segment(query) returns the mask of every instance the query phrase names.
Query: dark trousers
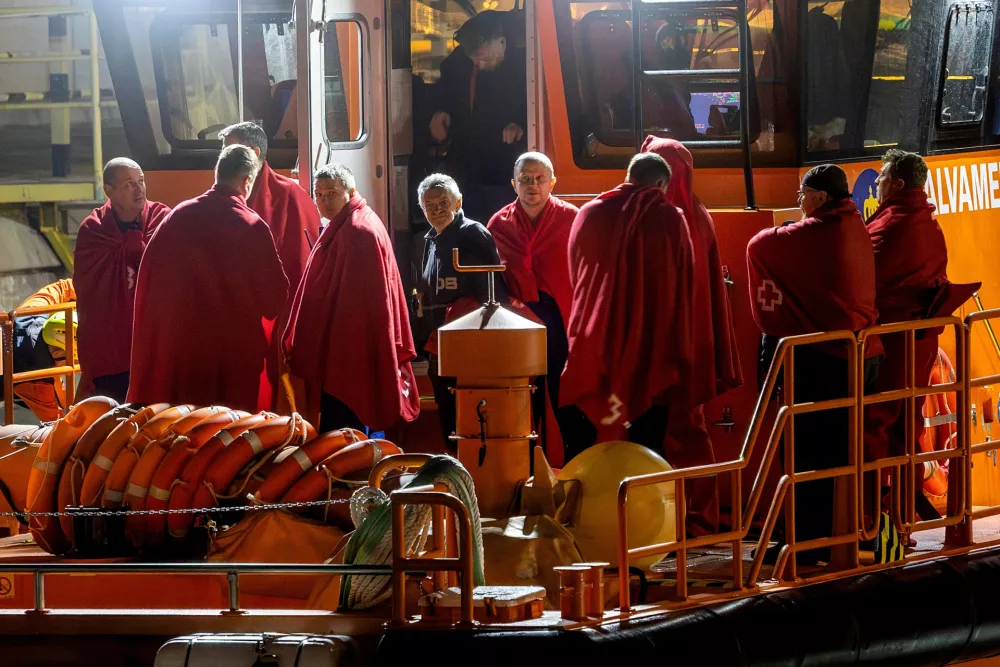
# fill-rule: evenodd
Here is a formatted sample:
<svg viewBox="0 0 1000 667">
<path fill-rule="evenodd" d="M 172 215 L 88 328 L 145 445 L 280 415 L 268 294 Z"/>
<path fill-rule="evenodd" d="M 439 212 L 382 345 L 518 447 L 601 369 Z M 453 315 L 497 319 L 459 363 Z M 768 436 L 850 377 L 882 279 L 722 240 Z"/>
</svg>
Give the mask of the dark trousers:
<svg viewBox="0 0 1000 667">
<path fill-rule="evenodd" d="M 828 469 L 847 465 L 849 460 L 849 408 L 831 410 L 794 416 L 794 468 L 796 472 Z M 848 393 L 848 361 L 844 359 L 806 348 L 797 348 L 795 352 L 795 403 L 814 402 L 846 397 Z M 795 537 L 797 542 L 832 536 L 834 525 L 834 479 L 826 479 L 795 484 Z M 869 359 L 865 365 L 865 394 L 874 391 L 878 365 L 878 359 Z M 829 547 L 810 551 L 798 559 L 807 564 L 818 559 L 829 562 L 831 553 Z"/>
<path fill-rule="evenodd" d="M 654 405 L 632 422 L 627 430 L 628 441 L 643 445 L 661 456 L 664 456 L 664 441 L 667 432 L 668 418 L 668 407 Z M 566 406 L 560 409 L 562 416 L 559 423 L 564 424 L 565 460 L 567 462 L 586 449 L 596 444 L 598 430 L 589 419 L 584 412 L 575 406 Z"/>
<path fill-rule="evenodd" d="M 109 397 L 120 403 L 124 403 L 128 392 L 130 377 L 130 372 L 125 372 L 117 374 L 95 377 L 93 381 L 95 389 L 92 395 Z"/>
<path fill-rule="evenodd" d="M 438 376 L 438 358 L 436 354 L 429 354 L 428 376 L 432 385 L 443 439 L 449 451 L 457 451 L 457 443 L 448 437 L 455 432 L 456 424 L 456 399 L 452 390 L 456 383 L 456 378 Z"/>
<path fill-rule="evenodd" d="M 324 433 L 344 428 L 350 428 L 367 433 L 366 427 L 352 410 L 344 403 L 332 395 L 322 391 L 321 399 L 319 433 Z"/>
<path fill-rule="evenodd" d="M 562 317 L 555 299 L 547 293 L 540 292 L 538 301 L 526 304 L 546 327 L 547 375 L 535 378 L 535 383 L 538 388 L 532 396 L 532 407 L 536 428 L 539 423 L 546 424 L 542 431 L 542 444 L 545 445 L 545 431 L 548 426 L 544 421 L 546 414 L 545 396 L 548 396 L 554 412 L 557 424 L 565 441 L 566 435 L 564 424 L 567 412 L 559 409 L 559 394 L 561 374 L 565 366 L 568 355 L 568 339 Z"/>
</svg>

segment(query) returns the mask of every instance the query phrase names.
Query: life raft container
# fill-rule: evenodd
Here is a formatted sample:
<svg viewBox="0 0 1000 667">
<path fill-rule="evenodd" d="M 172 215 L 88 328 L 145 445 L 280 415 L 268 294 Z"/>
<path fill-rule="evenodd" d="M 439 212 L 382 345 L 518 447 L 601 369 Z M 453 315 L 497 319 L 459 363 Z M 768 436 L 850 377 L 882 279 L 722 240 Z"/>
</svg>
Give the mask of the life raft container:
<svg viewBox="0 0 1000 667">
<path fill-rule="evenodd" d="M 169 408 L 170 404 L 160 403 L 145 406 L 125 405 L 126 409 L 120 418 L 117 426 L 102 440 L 80 439 L 67 462 L 60 477 L 57 504 L 61 512 L 67 507 L 81 505 L 81 497 L 85 476 L 100 448 L 111 442 L 109 447 L 121 449 L 130 438 L 135 435 L 144 424 L 161 412 Z M 74 532 L 72 516 L 60 516 L 59 521 L 65 535 L 72 541 Z M 113 462 L 107 462 L 108 470 Z"/>
<path fill-rule="evenodd" d="M 255 495 L 255 499 L 263 503 L 273 503 L 282 497 L 300 478 L 329 457 L 348 446 L 366 440 L 367 436 L 359 431 L 347 428 L 323 434 L 292 452 L 271 470 Z"/>
<path fill-rule="evenodd" d="M 957 399 L 955 391 L 930 395 L 925 397 L 922 410 L 925 426 L 919 438 L 919 448 L 921 452 L 938 451 L 954 447 L 957 430 Z M 930 496 L 944 496 L 948 489 L 949 459 L 948 460 L 924 462 L 923 491 Z M 954 383 L 956 378 L 953 365 L 946 353 L 939 348 L 937 358 L 933 366 L 929 385 Z"/>
<path fill-rule="evenodd" d="M 192 456 L 207 442 L 222 430 L 231 426 L 236 426 L 239 421 L 252 415 L 242 411 L 226 411 L 207 417 L 183 436 L 173 440 L 164 458 L 153 474 L 145 502 L 145 509 L 150 510 L 163 510 L 167 509 L 172 489 Z M 164 539 L 167 529 L 167 516 L 151 514 L 145 516 L 144 542 L 149 543 L 159 543 Z"/>
<path fill-rule="evenodd" d="M 262 412 L 241 419 L 220 431 L 206 442 L 188 461 L 176 482 L 172 486 L 167 508 L 173 510 L 199 508 L 192 504 L 192 500 L 212 462 L 228 445 L 250 428 L 271 419 L 278 418 L 274 413 Z M 181 538 L 186 536 L 194 520 L 193 512 L 167 515 L 168 532 L 172 537 Z"/>
<path fill-rule="evenodd" d="M 139 442 L 143 448 L 150 441 L 162 434 L 170 424 L 191 411 L 191 406 L 184 405 L 169 407 L 159 412 L 145 423 L 138 431 L 124 441 L 109 438 L 102 444 L 86 472 L 80 495 L 80 505 L 94 507 L 101 505 L 104 489 L 120 456 L 130 448 L 135 451 L 133 443 Z M 132 464 L 139 458 L 136 454 Z M 119 506 L 121 498 L 117 499 Z"/>
<path fill-rule="evenodd" d="M 262 455 L 273 452 L 291 444 L 301 446 L 316 437 L 315 429 L 298 414 L 269 420 L 250 429 L 243 433 L 215 457 L 193 497 L 192 506 L 196 508 L 217 506 L 219 497 L 225 496 L 230 485 L 250 463 Z M 247 476 L 247 482 L 252 474 L 252 470 Z"/>
<path fill-rule="evenodd" d="M 62 468 L 77 442 L 96 421 L 119 404 L 108 397 L 92 397 L 72 406 L 68 414 L 53 427 L 36 455 L 29 477 L 27 495 L 27 510 L 31 512 L 51 512 L 56 510 L 58 482 Z M 56 517 L 43 517 L 33 516 L 29 518 L 29 530 L 38 544 L 51 553 L 56 554 L 63 553 L 72 546 L 66 538 Z"/>
<path fill-rule="evenodd" d="M 281 498 L 281 503 L 308 502 L 318 500 L 328 493 L 334 483 L 343 482 L 346 475 L 371 468 L 385 457 L 402 453 L 401 449 L 391 442 L 384 440 L 366 440 L 347 445 L 323 461 L 320 465 L 304 474 L 292 486 Z"/>
</svg>

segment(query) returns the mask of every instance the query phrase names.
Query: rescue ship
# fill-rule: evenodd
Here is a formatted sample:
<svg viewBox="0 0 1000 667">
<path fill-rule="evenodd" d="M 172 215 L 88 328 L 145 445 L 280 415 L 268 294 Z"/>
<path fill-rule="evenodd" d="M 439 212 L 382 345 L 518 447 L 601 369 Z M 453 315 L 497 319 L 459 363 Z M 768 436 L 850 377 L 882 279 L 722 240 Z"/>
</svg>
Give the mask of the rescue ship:
<svg viewBox="0 0 1000 667">
<path fill-rule="evenodd" d="M 52 90 L 9 94 L 0 111 L 50 110 L 54 174 L 28 175 L 35 148 L 0 181 L 0 198 L 12 212 L 0 232 L 23 252 L 4 315 L 3 521 L 10 535 L 0 540 L 0 629 L 10 664 L 271 664 L 510 663 L 528 655 L 601 665 L 621 658 L 699 664 L 803 663 L 995 664 L 997 641 L 998 482 L 991 432 L 1000 350 L 992 326 L 997 289 L 990 267 L 996 190 L 995 1 L 874 4 L 703 0 L 615 3 L 527 0 L 525 4 L 452 2 L 95 0 L 93 4 L 4 9 L 0 20 L 45 25 L 50 50 L 9 53 L 5 66 L 50 63 Z M 65 334 L 66 365 L 24 374 L 13 373 L 13 322 L 20 316 L 61 312 L 72 322 L 73 303 L 15 307 L 32 290 L 72 268 L 73 210 L 99 202 L 105 134 L 145 167 L 151 195 L 172 205 L 204 191 L 220 141 L 212 134 L 242 118 L 261 118 L 274 140 L 271 163 L 295 172 L 308 191 L 315 167 L 334 160 L 351 166 L 370 204 L 392 228 L 400 266 L 412 265 L 412 181 L 438 154 L 426 147 L 421 90 L 451 46 L 451 32 L 480 9 L 504 10 L 524 25 L 526 145 L 553 158 L 562 197 L 579 203 L 614 185 L 645 135 L 660 131 L 651 81 L 686 81 L 697 135 L 685 138 L 697 161 L 695 188 L 711 208 L 729 278 L 742 360 L 757 359 L 759 333 L 750 316 L 745 247 L 756 231 L 799 217 L 793 200 L 801 173 L 817 161 L 843 163 L 859 210 L 871 213 L 878 155 L 895 145 L 925 154 L 932 173 L 928 186 L 951 249 L 950 278 L 984 283 L 973 304 L 948 317 L 782 340 L 760 392 L 752 381 L 708 405 L 719 464 L 681 469 L 615 434 L 568 463 L 532 444 L 529 379 L 545 372 L 545 329 L 493 303 L 438 330 L 441 372 L 459 378 L 457 460 L 433 445 L 433 399 L 421 400 L 426 418 L 375 440 L 350 429 L 320 436 L 297 412 L 244 414 L 224 406 L 120 405 L 98 397 L 75 402 L 75 342 Z M 942 327 L 942 369 L 933 385 L 864 396 L 857 385 L 868 337 Z M 764 562 L 776 525 L 792 512 L 795 486 L 825 476 L 837 477 L 837 532 L 829 565 L 800 567 L 794 552 L 816 546 L 790 539 L 774 564 Z M 849 466 L 830 471 L 792 472 L 777 455 L 797 413 L 847 407 L 853 416 Z M 928 438 L 889 460 L 864 460 L 860 425 L 865 405 L 929 395 Z M 789 359 L 794 348 L 832 341 L 844 344 L 854 362 L 850 396 L 824 404 L 795 402 Z M 901 557 L 867 551 L 878 530 L 861 479 L 880 468 L 894 470 L 888 521 L 900 536 L 917 540 Z M 718 477 L 725 530 L 694 539 L 685 535 L 684 479 Z M 14 423 L 15 385 L 57 377 L 61 417 L 39 426 Z M 920 522 L 910 499 L 920 481 L 943 518 Z M 661 66 L 653 49 L 665 35 L 688 56 L 683 66 Z M 89 108 L 92 142 L 71 142 L 71 111 Z M 66 62 L 89 63 L 90 89 L 74 89 Z M 104 107 L 118 109 L 120 131 L 101 132 Z M 481 426 L 477 405 L 484 399 L 497 406 Z M 114 93 L 101 89 L 103 50 Z"/>
</svg>

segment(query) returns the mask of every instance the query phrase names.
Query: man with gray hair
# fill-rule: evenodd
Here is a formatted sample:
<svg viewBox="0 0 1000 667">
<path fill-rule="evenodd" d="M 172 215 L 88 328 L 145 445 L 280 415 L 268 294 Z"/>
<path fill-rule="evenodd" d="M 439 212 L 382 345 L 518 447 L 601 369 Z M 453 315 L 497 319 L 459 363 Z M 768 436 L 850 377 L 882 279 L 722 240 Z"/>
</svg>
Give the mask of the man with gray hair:
<svg viewBox="0 0 1000 667">
<path fill-rule="evenodd" d="M 268 137 L 261 126 L 253 122 L 243 122 L 229 126 L 218 133 L 225 146 L 239 144 L 251 147 L 259 161 L 253 189 L 247 198 L 247 205 L 266 222 L 290 284 L 289 300 L 293 296 L 302 276 L 310 252 L 320 233 L 320 216 L 308 193 L 293 180 L 274 172 L 267 163 Z M 271 343 L 271 351 L 268 357 L 266 383 L 262 385 L 262 391 L 272 396 L 269 408 L 275 407 L 281 354 L 280 342 L 288 311 L 291 305 L 289 301 L 275 323 L 274 330 L 267 328 L 266 333 Z"/>
<path fill-rule="evenodd" d="M 462 208 L 462 194 L 453 178 L 445 174 L 435 173 L 426 177 L 418 186 L 419 204 L 431 228 L 425 236 L 422 277 L 424 282 L 423 311 L 429 322 L 432 333 L 425 348 L 431 354 L 429 376 L 433 384 L 444 438 L 448 447 L 454 450 L 454 444 L 448 438 L 455 430 L 455 399 L 449 388 L 454 385 L 454 378 L 442 378 L 437 375 L 437 358 L 436 331 L 442 325 L 475 310 L 488 300 L 488 286 L 486 273 L 460 273 L 453 267 L 453 250 L 458 249 L 461 263 L 465 265 L 497 265 L 501 262 L 491 233 L 480 223 L 465 217 Z M 506 284 L 501 274 L 495 274 L 495 293 L 497 302 L 508 304 Z"/>
<path fill-rule="evenodd" d="M 163 222 L 149 244 L 138 275 L 132 353 L 132 376 L 127 400 L 144 403 L 168 402 L 173 404 L 218 405 L 249 411 L 271 407 L 269 400 L 262 406 L 261 386 L 268 346 L 264 323 L 279 316 L 287 301 L 288 283 L 265 222 L 245 204 L 258 170 L 256 154 L 246 146 L 224 147 L 217 164 L 215 185 L 200 197 L 181 203 Z"/>
<path fill-rule="evenodd" d="M 155 230 L 171 210 L 167 205 L 147 200 L 144 174 L 138 163 L 120 156 L 111 160 L 104 166 L 103 187 L 107 201 L 84 220 L 79 230 L 74 255 L 74 286 L 77 294 L 79 319 L 82 326 L 79 336 L 79 356 L 82 372 L 81 392 L 87 392 L 88 385 L 93 384 L 93 394 L 108 396 L 118 401 L 124 401 L 128 388 L 136 278 L 145 247 Z"/>
<path fill-rule="evenodd" d="M 367 432 L 384 430 L 400 421 L 413 421 L 419 413 L 419 397 L 411 366 L 416 354 L 411 331 L 406 298 L 387 228 L 355 188 L 355 177 L 345 165 L 329 164 L 318 170 L 313 187 L 320 212 L 329 220 L 312 251 L 294 299 L 284 339 L 285 361 L 305 396 L 295 404 L 311 418 L 318 412 L 320 433 L 348 427 Z"/>
</svg>

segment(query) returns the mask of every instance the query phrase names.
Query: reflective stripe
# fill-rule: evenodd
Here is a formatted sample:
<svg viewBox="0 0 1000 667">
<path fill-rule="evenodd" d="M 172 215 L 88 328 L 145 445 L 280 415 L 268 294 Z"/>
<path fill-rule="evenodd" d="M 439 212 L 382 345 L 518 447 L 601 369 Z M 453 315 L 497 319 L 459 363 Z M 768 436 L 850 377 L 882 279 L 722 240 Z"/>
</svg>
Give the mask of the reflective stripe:
<svg viewBox="0 0 1000 667">
<path fill-rule="evenodd" d="M 36 458 L 32 466 L 45 472 L 45 474 L 50 474 L 54 475 L 59 473 L 61 469 L 60 465 L 54 462 L 41 460 Z"/>
<path fill-rule="evenodd" d="M 220 431 L 218 435 L 214 436 L 221 442 L 223 447 L 228 447 L 229 445 L 235 438 L 233 438 L 233 434 L 228 431 Z"/>
<path fill-rule="evenodd" d="M 114 502 L 119 503 L 123 501 L 124 495 L 122 492 L 109 489 L 106 489 L 104 495 L 104 499 L 110 502 Z"/>
<path fill-rule="evenodd" d="M 162 489 L 156 486 L 151 486 L 148 492 L 150 496 L 158 500 L 163 501 L 168 501 L 170 497 L 170 491 Z"/>
<path fill-rule="evenodd" d="M 185 415 L 189 414 L 192 410 L 192 409 L 184 405 L 180 405 L 182 406 L 177 406 L 179 411 L 181 415 Z"/>
<path fill-rule="evenodd" d="M 145 498 L 148 492 L 148 489 L 139 486 L 133 483 L 129 483 L 126 490 L 126 494 L 133 496 L 137 498 Z"/>
<path fill-rule="evenodd" d="M 249 443 L 255 455 L 260 454 L 264 450 L 264 446 L 257 434 L 251 431 L 248 431 L 241 436 Z"/>
<path fill-rule="evenodd" d="M 110 472 L 114 462 L 112 460 L 105 456 L 99 454 L 93 459 L 92 464 L 105 471 L 106 472 Z"/>
<path fill-rule="evenodd" d="M 312 459 L 305 452 L 300 449 L 296 449 L 292 454 L 292 458 L 299 462 L 299 467 L 302 468 L 302 472 L 309 472 L 309 469 L 313 467 Z"/>
</svg>

